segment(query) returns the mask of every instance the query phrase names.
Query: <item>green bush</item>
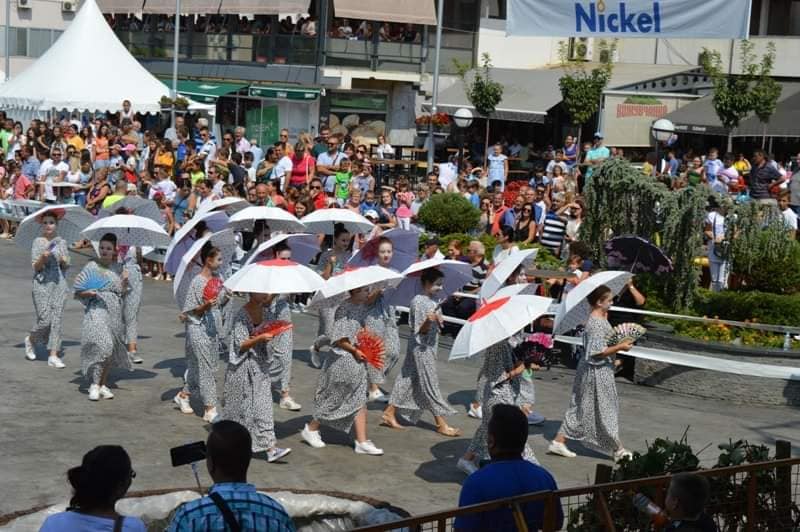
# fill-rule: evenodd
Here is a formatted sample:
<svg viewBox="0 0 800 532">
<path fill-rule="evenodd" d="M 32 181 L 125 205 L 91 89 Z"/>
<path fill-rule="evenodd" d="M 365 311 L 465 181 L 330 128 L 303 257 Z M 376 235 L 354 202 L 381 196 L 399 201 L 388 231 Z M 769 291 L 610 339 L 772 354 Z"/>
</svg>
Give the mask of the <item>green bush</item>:
<svg viewBox="0 0 800 532">
<path fill-rule="evenodd" d="M 693 308 L 694 312 L 698 315 L 738 321 L 753 321 L 778 325 L 793 325 L 800 324 L 800 295 L 784 295 L 754 291 L 741 292 L 729 290 L 715 293 L 700 288 L 696 293 Z"/>
<path fill-rule="evenodd" d="M 471 204 L 469 200 L 456 193 L 434 194 L 422 207 L 419 212 L 419 219 L 426 230 L 437 234 L 466 233 L 476 228 L 480 219 L 480 211 Z"/>
</svg>

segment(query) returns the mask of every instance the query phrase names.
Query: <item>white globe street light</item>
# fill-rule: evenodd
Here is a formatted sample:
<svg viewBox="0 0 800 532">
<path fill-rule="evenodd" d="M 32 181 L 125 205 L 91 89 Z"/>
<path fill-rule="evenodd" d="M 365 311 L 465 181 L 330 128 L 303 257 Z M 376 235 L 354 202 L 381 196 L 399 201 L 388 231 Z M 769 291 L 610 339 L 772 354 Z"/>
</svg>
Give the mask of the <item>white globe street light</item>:
<svg viewBox="0 0 800 532">
<path fill-rule="evenodd" d="M 463 129 L 468 127 L 472 124 L 473 120 L 473 114 L 469 109 L 465 108 L 459 108 L 453 115 L 455 125 L 459 128 Z"/>
<path fill-rule="evenodd" d="M 658 142 L 668 142 L 675 132 L 675 126 L 670 120 L 663 118 L 655 121 L 651 127 L 651 132 L 654 139 Z"/>
</svg>

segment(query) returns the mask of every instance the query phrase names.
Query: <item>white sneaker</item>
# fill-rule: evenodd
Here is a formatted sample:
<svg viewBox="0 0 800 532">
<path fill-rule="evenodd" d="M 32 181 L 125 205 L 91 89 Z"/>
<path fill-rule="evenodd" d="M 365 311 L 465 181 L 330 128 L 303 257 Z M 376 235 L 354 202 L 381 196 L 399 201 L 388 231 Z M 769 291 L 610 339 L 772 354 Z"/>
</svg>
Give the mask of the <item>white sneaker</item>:
<svg viewBox="0 0 800 532">
<path fill-rule="evenodd" d="M 186 414 L 193 414 L 194 412 L 190 404 L 190 401 L 188 397 L 183 397 L 179 392 L 174 398 L 174 402 L 178 405 L 180 412 Z"/>
<path fill-rule="evenodd" d="M 569 450 L 566 445 L 560 442 L 556 441 L 552 441 L 548 447 L 547 453 L 558 455 L 569 458 L 573 458 L 577 456 L 577 454 Z"/>
<path fill-rule="evenodd" d="M 384 451 L 381 449 L 376 447 L 371 440 L 366 440 L 363 442 L 355 442 L 354 450 L 356 454 L 363 454 L 379 456 L 384 454 Z"/>
<path fill-rule="evenodd" d="M 320 356 L 320 352 L 313 343 L 309 348 L 310 354 L 310 360 L 312 366 L 318 369 L 322 367 L 322 361 Z"/>
<path fill-rule="evenodd" d="M 314 448 L 324 448 L 326 445 L 322 439 L 319 431 L 313 431 L 309 429 L 307 423 L 301 432 L 301 436 L 304 441 Z"/>
<path fill-rule="evenodd" d="M 275 447 L 267 450 L 267 459 L 269 463 L 274 462 L 286 456 L 291 452 L 291 448 L 281 448 Z"/>
<path fill-rule="evenodd" d="M 292 411 L 298 411 L 302 408 L 300 404 L 294 401 L 291 397 L 287 396 L 280 399 L 279 406 L 280 408 Z"/>
<path fill-rule="evenodd" d="M 92 401 L 98 401 L 100 398 L 100 386 L 96 384 L 92 384 L 89 388 L 88 398 Z"/>
<path fill-rule="evenodd" d="M 133 364 L 139 364 L 143 363 L 144 360 L 138 355 L 138 352 L 128 352 L 128 355 L 130 359 Z"/>
<path fill-rule="evenodd" d="M 104 385 L 99 387 L 99 394 L 101 398 L 106 399 L 113 399 L 114 395 L 111 391 L 107 386 Z"/>
<path fill-rule="evenodd" d="M 383 403 L 389 403 L 389 397 L 385 394 L 384 394 L 382 390 L 378 389 L 368 393 L 368 401 L 375 401 Z"/>
<path fill-rule="evenodd" d="M 30 339 L 30 336 L 26 336 L 24 340 L 25 351 L 25 355 L 27 359 L 32 361 L 37 359 L 36 355 L 34 346 Z"/>
<path fill-rule="evenodd" d="M 457 468 L 461 471 L 465 473 L 466 475 L 470 475 L 478 470 L 477 465 L 472 461 L 464 458 L 460 458 L 457 463 Z"/>
<path fill-rule="evenodd" d="M 203 420 L 209 423 L 214 423 L 218 417 L 218 413 L 216 408 L 213 408 L 209 410 L 206 410 L 203 416 Z"/>
<path fill-rule="evenodd" d="M 49 367 L 53 367 L 58 369 L 62 369 L 66 367 L 65 365 L 58 356 L 49 356 L 48 359 L 48 365 Z"/>
<path fill-rule="evenodd" d="M 620 462 L 626 459 L 630 460 L 633 458 L 633 454 L 625 448 L 621 448 L 614 452 L 613 457 L 615 462 Z"/>
<path fill-rule="evenodd" d="M 546 419 L 544 416 L 535 412 L 530 412 L 527 416 L 529 426 L 530 425 L 540 425 L 544 423 Z"/>
<path fill-rule="evenodd" d="M 476 407 L 472 405 L 470 405 L 470 407 L 468 411 L 468 416 L 477 419 L 482 419 L 483 415 L 482 408 L 481 404 Z"/>
</svg>

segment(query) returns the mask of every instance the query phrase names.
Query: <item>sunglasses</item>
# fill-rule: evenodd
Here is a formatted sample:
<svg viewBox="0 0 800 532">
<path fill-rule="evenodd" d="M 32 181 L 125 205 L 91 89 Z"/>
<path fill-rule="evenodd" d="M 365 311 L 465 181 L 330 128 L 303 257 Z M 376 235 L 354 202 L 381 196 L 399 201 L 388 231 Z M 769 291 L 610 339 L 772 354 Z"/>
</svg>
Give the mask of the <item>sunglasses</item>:
<svg viewBox="0 0 800 532">
<path fill-rule="evenodd" d="M 320 190 L 323 188 L 320 186 L 311 186 L 310 189 L 315 190 Z"/>
<path fill-rule="evenodd" d="M 363 154 L 366 153 L 365 150 L 357 150 L 357 153 Z"/>
<path fill-rule="evenodd" d="M 280 136 L 279 134 L 280 138 L 288 138 L 288 135 L 286 134 L 280 134 Z"/>
<path fill-rule="evenodd" d="M 338 144 L 334 143 L 328 143 L 327 145 L 330 147 L 334 147 Z"/>
</svg>

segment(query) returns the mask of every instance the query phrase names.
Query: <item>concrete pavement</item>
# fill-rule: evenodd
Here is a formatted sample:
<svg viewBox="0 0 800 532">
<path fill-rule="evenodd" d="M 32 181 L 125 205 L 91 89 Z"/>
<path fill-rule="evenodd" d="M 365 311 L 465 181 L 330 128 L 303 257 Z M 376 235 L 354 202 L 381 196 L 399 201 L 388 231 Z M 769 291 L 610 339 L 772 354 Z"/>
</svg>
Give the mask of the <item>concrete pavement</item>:
<svg viewBox="0 0 800 532">
<path fill-rule="evenodd" d="M 137 475 L 132 490 L 190 486 L 194 480 L 188 467 L 171 469 L 168 448 L 207 437 L 206 426 L 199 417 L 179 414 L 172 401 L 184 371 L 184 342 L 170 283 L 146 279 L 140 321 L 140 353 L 146 360 L 132 373 L 115 372 L 112 376 L 113 401 L 88 402 L 86 384 L 79 371 L 81 307 L 74 299 L 68 302 L 64 323 L 66 370 L 47 368 L 43 352 L 37 362 L 25 361 L 22 341 L 32 320 L 30 255 L 7 241 L 0 241 L 0 423 L 0 514 L 69 498 L 65 470 L 79 463 L 82 455 L 95 445 L 106 443 L 122 444 L 131 455 Z M 298 432 L 309 417 L 318 370 L 309 367 L 307 349 L 316 331 L 316 317 L 295 314 L 294 397 L 304 408 L 295 414 L 275 408 L 278 445 L 294 449 L 284 463 L 270 464 L 258 459 L 251 466 L 250 481 L 260 486 L 344 491 L 386 500 L 415 514 L 455 506 L 463 476 L 454 466 L 479 423 L 464 414 L 472 394 L 480 359 L 449 364 L 446 349 L 440 349 L 439 375 L 443 391 L 460 413 L 449 421 L 465 433 L 461 438 L 448 439 L 435 434 L 429 414 L 419 426 L 397 432 L 378 426 L 381 405 L 370 404 L 369 437 L 387 452 L 382 458 L 354 455 L 349 436 L 322 428 L 327 448 L 315 451 L 301 441 Z M 689 441 L 697 451 L 713 443 L 701 456 L 709 465 L 716 460 L 716 444 L 743 438 L 772 445 L 777 438 L 800 442 L 800 413 L 794 408 L 749 406 L 683 396 L 618 381 L 621 409 L 621 436 L 630 449 L 642 449 L 656 437 L 679 438 L 689 426 Z M 561 487 L 589 483 L 597 462 L 611 463 L 607 458 L 574 446 L 581 456 L 571 460 L 544 454 L 547 442 L 555 433 L 568 402 L 573 372 L 557 368 L 537 374 L 537 410 L 549 418 L 543 426 L 531 428 L 529 440 L 543 465 L 553 472 Z M 86 259 L 74 253 L 70 282 Z M 218 383 L 221 394 L 224 366 L 221 362 Z"/>
</svg>

